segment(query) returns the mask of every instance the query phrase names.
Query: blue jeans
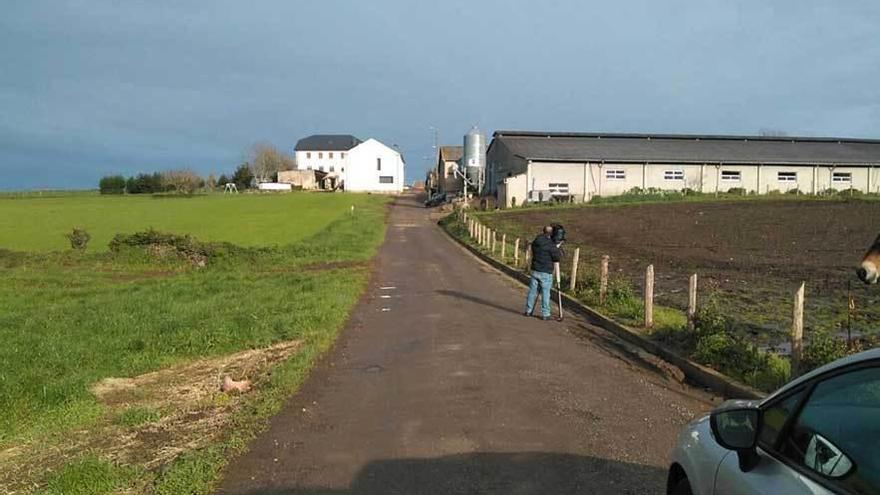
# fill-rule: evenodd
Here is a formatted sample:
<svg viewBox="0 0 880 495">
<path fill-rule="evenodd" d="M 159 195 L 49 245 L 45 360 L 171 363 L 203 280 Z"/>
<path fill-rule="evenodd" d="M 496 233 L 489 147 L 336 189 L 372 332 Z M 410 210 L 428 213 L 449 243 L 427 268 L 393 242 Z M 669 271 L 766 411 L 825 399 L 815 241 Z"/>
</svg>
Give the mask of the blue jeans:
<svg viewBox="0 0 880 495">
<path fill-rule="evenodd" d="M 550 301 L 553 276 L 551 273 L 532 271 L 531 274 L 528 293 L 526 301 L 525 314 L 532 314 L 536 301 L 538 293 L 538 288 L 540 285 L 541 293 L 541 312 L 543 317 L 549 317 L 551 314 L 551 305 Z"/>
</svg>

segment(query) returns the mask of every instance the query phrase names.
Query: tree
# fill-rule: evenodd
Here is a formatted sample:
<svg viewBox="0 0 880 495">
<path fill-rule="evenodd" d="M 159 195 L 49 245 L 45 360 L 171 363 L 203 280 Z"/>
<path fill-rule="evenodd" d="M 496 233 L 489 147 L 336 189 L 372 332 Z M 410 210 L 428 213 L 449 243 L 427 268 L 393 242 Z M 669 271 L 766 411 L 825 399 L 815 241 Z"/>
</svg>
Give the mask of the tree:
<svg viewBox="0 0 880 495">
<path fill-rule="evenodd" d="M 224 175 L 226 174 L 221 174 L 221 176 L 217 179 L 216 184 L 218 188 L 222 188 L 225 187 L 226 182 L 227 183 L 231 181 Z"/>
<path fill-rule="evenodd" d="M 230 181 L 236 184 L 236 186 L 240 191 L 251 187 L 252 183 L 254 180 L 254 175 L 252 172 L 248 163 L 242 163 L 235 171 Z"/>
<path fill-rule="evenodd" d="M 120 175 L 114 175 L 110 176 L 107 176 L 100 178 L 99 185 L 100 194 L 122 194 L 125 192 L 126 184 L 126 179 Z"/>
<path fill-rule="evenodd" d="M 165 191 L 181 194 L 192 194 L 198 189 L 200 181 L 200 177 L 191 170 L 187 169 L 165 170 L 161 175 L 163 184 Z"/>
<path fill-rule="evenodd" d="M 207 178 L 205 182 L 205 188 L 210 191 L 212 191 L 216 188 L 217 184 L 217 181 L 213 173 L 210 173 Z"/>
<path fill-rule="evenodd" d="M 129 194 L 149 194 L 161 192 L 163 191 L 163 182 L 161 174 L 158 173 L 148 174 L 141 173 L 136 176 L 130 177 L 126 182 L 126 189 Z"/>
<path fill-rule="evenodd" d="M 251 170 L 258 182 L 268 182 L 276 180 L 279 171 L 294 169 L 294 160 L 288 155 L 279 151 L 271 144 L 267 142 L 258 142 L 251 147 L 250 158 Z"/>
</svg>

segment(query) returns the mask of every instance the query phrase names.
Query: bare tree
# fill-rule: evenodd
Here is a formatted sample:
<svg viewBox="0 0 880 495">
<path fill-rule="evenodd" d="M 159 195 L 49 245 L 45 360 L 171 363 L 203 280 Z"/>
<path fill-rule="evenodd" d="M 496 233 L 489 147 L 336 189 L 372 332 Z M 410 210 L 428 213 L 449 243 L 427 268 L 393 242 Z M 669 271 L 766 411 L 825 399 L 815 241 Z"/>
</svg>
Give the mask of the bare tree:
<svg viewBox="0 0 880 495">
<path fill-rule="evenodd" d="M 182 194 L 192 194 L 199 186 L 201 179 L 196 173 L 189 169 L 179 169 L 175 170 L 168 170 L 161 173 L 163 189 L 167 191 L 171 191 Z"/>
<path fill-rule="evenodd" d="M 259 182 L 269 182 L 275 179 L 279 171 L 290 170 L 294 168 L 294 160 L 288 155 L 278 150 L 271 144 L 267 142 L 258 142 L 252 146 L 249 158 L 250 167 L 258 183 Z"/>
</svg>

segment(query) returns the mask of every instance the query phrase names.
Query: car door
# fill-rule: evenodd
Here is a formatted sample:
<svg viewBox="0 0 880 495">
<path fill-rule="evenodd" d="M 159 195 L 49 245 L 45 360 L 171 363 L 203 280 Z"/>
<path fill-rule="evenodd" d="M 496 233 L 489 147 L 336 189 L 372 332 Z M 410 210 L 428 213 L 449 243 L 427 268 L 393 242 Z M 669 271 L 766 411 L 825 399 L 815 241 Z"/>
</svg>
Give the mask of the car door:
<svg viewBox="0 0 880 495">
<path fill-rule="evenodd" d="M 863 495 L 880 493 L 880 366 L 875 362 L 867 362 L 823 375 L 763 407 L 763 423 L 759 441 L 761 460 L 756 468 L 746 474 L 740 470 L 736 453 L 728 453 L 716 473 L 715 494 L 797 493 L 818 494 L 840 493 Z"/>
</svg>

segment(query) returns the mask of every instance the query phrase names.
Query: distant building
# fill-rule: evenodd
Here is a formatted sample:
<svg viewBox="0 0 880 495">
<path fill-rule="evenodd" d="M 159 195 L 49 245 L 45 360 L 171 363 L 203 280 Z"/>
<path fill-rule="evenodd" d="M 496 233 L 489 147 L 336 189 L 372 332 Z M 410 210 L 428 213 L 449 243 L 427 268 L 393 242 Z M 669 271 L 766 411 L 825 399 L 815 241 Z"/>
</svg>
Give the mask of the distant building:
<svg viewBox="0 0 880 495">
<path fill-rule="evenodd" d="M 436 170 L 437 192 L 444 193 L 459 193 L 463 191 L 464 187 L 463 179 L 460 173 L 456 173 L 457 170 L 461 170 L 462 162 L 463 146 L 441 146 L 439 150 Z"/>
<path fill-rule="evenodd" d="M 305 190 L 310 190 L 323 189 L 324 181 L 328 174 L 319 170 L 290 170 L 278 172 L 278 182 L 290 184 L 295 188 Z"/>
<path fill-rule="evenodd" d="M 610 196 L 622 194 L 635 188 L 679 191 L 686 189 L 710 193 L 733 189 L 763 194 L 773 191 L 786 192 L 796 189 L 805 193 L 819 193 L 828 189 L 841 190 L 853 189 L 865 192 L 880 192 L 880 177 L 875 167 L 880 166 L 880 140 L 826 138 L 745 136 L 616 134 L 496 131 L 487 151 L 486 194 L 495 196 L 499 206 L 506 207 L 555 199 L 585 201 L 594 196 Z"/>
<path fill-rule="evenodd" d="M 372 138 L 364 141 L 350 135 L 314 135 L 299 140 L 295 147 L 296 166 L 298 170 L 315 170 L 328 174 L 323 180 L 325 189 L 343 189 L 347 191 L 397 193 L 403 192 L 405 163 L 400 152 Z"/>
</svg>

